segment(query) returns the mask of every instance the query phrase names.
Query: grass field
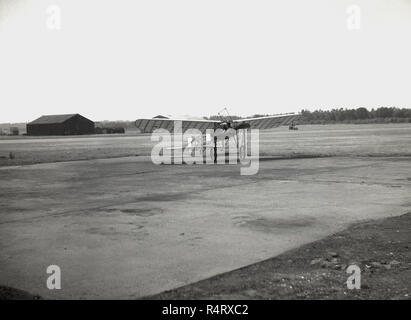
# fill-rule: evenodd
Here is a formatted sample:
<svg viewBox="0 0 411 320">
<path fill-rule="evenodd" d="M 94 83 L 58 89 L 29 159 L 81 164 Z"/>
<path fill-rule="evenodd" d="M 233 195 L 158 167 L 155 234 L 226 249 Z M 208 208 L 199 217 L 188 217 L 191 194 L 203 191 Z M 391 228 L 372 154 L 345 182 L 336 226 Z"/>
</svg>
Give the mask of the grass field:
<svg viewBox="0 0 411 320">
<path fill-rule="evenodd" d="M 303 155 L 328 156 L 398 156 L 411 155 L 411 124 L 380 124 L 358 125 L 301 125 L 298 131 L 289 131 L 287 127 L 282 127 L 272 130 L 260 131 L 260 155 L 265 156 L 288 156 Z M 0 166 L 92 159 L 97 159 L 128 156 L 146 156 L 150 154 L 153 144 L 150 140 L 150 135 L 128 134 L 130 135 L 105 135 L 58 137 L 0 137 Z M 14 155 L 14 159 L 10 159 L 10 153 Z"/>
</svg>

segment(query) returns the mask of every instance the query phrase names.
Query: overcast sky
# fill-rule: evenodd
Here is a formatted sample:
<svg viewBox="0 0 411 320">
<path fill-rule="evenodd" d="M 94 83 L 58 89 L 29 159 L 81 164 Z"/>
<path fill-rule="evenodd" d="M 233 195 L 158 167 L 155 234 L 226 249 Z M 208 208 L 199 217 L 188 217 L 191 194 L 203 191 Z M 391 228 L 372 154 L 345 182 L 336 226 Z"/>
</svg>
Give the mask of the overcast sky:
<svg viewBox="0 0 411 320">
<path fill-rule="evenodd" d="M 388 106 L 411 107 L 411 0 L 285 0 L 277 1 L 247 0 L 143 0 L 0 0 L 0 122 L 30 121 L 44 114 L 79 113 L 94 120 L 131 120 L 163 114 L 203 116 L 215 114 L 225 106 L 234 114 L 241 115 L 282 113 L 309 109 L 341 107 L 370 107 Z M 358 4 L 362 9 L 361 30 L 347 29 L 347 6 Z M 61 9 L 61 30 L 52 30 L 47 27 L 49 5 L 58 5 Z"/>
</svg>

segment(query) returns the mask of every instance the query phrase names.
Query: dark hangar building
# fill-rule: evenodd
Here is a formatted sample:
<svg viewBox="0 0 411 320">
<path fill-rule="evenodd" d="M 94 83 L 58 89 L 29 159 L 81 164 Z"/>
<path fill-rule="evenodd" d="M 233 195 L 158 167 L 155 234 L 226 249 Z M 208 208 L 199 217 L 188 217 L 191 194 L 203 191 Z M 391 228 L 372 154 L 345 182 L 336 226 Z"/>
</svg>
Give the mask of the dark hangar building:
<svg viewBox="0 0 411 320">
<path fill-rule="evenodd" d="M 94 122 L 84 117 L 79 114 L 64 114 L 62 115 L 44 115 L 37 119 L 27 124 L 27 135 L 33 136 L 54 135 L 70 135 L 95 134 L 95 126 Z"/>
</svg>

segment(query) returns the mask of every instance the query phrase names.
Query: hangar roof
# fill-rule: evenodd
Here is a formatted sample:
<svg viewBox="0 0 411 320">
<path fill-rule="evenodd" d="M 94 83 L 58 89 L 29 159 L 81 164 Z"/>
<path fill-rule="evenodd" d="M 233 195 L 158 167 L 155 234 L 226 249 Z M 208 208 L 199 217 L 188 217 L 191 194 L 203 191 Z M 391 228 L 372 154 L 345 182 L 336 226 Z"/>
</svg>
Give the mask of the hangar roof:
<svg viewBox="0 0 411 320">
<path fill-rule="evenodd" d="M 59 115 L 44 115 L 35 120 L 29 123 L 32 124 L 47 124 L 62 123 L 71 118 L 77 115 L 78 114 L 63 114 Z"/>
</svg>

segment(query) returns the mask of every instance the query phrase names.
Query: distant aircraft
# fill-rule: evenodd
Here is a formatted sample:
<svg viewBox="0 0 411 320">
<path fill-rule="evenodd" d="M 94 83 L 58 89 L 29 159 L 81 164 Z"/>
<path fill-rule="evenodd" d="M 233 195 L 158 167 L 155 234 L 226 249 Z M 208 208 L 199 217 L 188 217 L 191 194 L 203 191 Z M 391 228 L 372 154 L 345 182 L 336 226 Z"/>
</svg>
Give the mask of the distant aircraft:
<svg viewBox="0 0 411 320">
<path fill-rule="evenodd" d="M 160 116 L 148 119 L 139 119 L 135 121 L 135 125 L 143 133 L 151 133 L 158 129 L 165 129 L 170 132 L 174 132 L 174 121 L 181 121 L 183 133 L 190 129 L 197 129 L 203 134 L 210 129 L 214 130 L 218 134 L 214 134 L 214 147 L 206 144 L 202 145 L 203 149 L 214 148 L 214 162 L 217 163 L 217 141 L 220 139 L 227 139 L 230 134 L 237 140 L 237 145 L 239 150 L 243 147 L 238 146 L 238 130 L 245 129 L 269 129 L 281 126 L 294 124 L 297 119 L 301 116 L 300 114 L 290 113 L 244 119 L 238 119 L 234 120 L 228 113 L 227 109 L 225 108 L 218 113 L 220 120 L 198 120 L 176 119 Z M 191 138 L 188 145 L 191 146 Z"/>
<path fill-rule="evenodd" d="M 184 132 L 189 129 L 198 129 L 204 134 L 208 128 L 214 130 L 221 129 L 225 131 L 231 128 L 235 130 L 246 129 L 250 128 L 253 129 L 269 129 L 284 125 L 289 125 L 293 123 L 301 116 L 300 114 L 290 113 L 245 119 L 239 119 L 233 120 L 225 107 L 222 111 L 226 112 L 225 116 L 220 111 L 218 114 L 221 120 L 198 120 L 174 119 L 161 116 L 158 116 L 154 118 L 147 119 L 139 119 L 135 121 L 136 127 L 141 130 L 142 133 L 151 133 L 155 130 L 161 128 L 166 129 L 171 132 L 174 130 L 174 121 L 182 121 L 182 131 Z"/>
</svg>

